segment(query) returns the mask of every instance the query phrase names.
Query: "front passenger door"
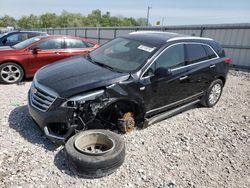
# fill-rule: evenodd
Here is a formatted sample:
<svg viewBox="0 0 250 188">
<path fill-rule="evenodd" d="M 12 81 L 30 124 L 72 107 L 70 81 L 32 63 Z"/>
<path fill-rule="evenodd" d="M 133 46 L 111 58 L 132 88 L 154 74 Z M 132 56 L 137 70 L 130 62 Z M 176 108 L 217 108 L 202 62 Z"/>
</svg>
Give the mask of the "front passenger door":
<svg viewBox="0 0 250 188">
<path fill-rule="evenodd" d="M 51 38 L 42 41 L 35 45 L 30 48 L 30 54 L 29 63 L 31 68 L 32 66 L 32 72 L 34 73 L 40 68 L 48 64 L 55 62 L 64 58 L 64 57 L 62 54 L 63 50 L 64 52 L 63 40 L 60 38 Z M 31 50 L 36 48 L 37 48 L 40 50 L 35 53 Z"/>
<path fill-rule="evenodd" d="M 176 105 L 180 101 L 186 99 L 190 95 L 186 78 L 187 69 L 185 66 L 185 53 L 183 44 L 175 44 L 175 45 L 168 47 L 155 61 L 147 70 L 141 79 L 141 83 L 145 85 L 145 91 L 142 91 L 142 96 L 143 94 L 146 102 L 145 107 L 146 105 L 147 115 L 157 113 L 163 111 Z"/>
</svg>

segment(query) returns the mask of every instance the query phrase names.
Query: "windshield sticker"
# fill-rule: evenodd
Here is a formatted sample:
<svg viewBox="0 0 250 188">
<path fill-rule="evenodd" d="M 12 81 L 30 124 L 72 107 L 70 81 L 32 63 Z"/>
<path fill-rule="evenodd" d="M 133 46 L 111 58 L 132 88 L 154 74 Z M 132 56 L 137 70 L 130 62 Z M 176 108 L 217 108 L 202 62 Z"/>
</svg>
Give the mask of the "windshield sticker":
<svg viewBox="0 0 250 188">
<path fill-rule="evenodd" d="M 155 47 L 151 48 L 153 47 L 149 47 L 142 45 L 141 45 L 137 48 L 139 49 L 150 53 L 154 51 L 156 48 Z"/>
</svg>

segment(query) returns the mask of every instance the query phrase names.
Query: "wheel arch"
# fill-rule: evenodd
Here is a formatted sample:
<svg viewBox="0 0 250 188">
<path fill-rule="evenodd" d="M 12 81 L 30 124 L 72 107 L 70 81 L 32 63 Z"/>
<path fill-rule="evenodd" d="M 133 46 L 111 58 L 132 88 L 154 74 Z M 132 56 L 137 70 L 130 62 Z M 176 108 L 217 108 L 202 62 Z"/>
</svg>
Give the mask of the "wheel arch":
<svg viewBox="0 0 250 188">
<path fill-rule="evenodd" d="M 140 103 L 137 101 L 129 99 L 119 99 L 112 101 L 112 102 L 105 106 L 100 110 L 99 114 L 101 114 L 107 110 L 111 107 L 115 105 L 123 105 L 127 106 L 129 110 L 130 110 L 135 114 L 137 119 L 140 120 L 144 118 L 145 113 L 145 109 L 142 103 Z"/>
<path fill-rule="evenodd" d="M 223 86 L 225 85 L 226 79 L 224 76 L 219 76 L 216 78 L 222 80 Z"/>
</svg>

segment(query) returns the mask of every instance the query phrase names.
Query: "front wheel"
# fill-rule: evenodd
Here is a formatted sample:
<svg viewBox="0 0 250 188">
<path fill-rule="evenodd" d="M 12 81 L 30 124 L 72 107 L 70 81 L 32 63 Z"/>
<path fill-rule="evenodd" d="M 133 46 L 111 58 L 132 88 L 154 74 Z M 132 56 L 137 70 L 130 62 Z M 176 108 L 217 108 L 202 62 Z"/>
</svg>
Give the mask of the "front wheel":
<svg viewBox="0 0 250 188">
<path fill-rule="evenodd" d="M 214 81 L 213 81 L 209 87 L 205 94 L 201 100 L 201 104 L 206 107 L 212 107 L 217 104 L 217 103 L 219 100 L 221 96 L 223 87 L 223 83 L 222 80 L 218 79 Z"/>
<path fill-rule="evenodd" d="M 6 84 L 11 84 L 19 82 L 23 79 L 24 75 L 24 71 L 23 70 L 19 65 L 15 63 L 9 62 L 10 63 L 5 63 L 1 65 L 0 66 L 0 82 Z"/>
</svg>

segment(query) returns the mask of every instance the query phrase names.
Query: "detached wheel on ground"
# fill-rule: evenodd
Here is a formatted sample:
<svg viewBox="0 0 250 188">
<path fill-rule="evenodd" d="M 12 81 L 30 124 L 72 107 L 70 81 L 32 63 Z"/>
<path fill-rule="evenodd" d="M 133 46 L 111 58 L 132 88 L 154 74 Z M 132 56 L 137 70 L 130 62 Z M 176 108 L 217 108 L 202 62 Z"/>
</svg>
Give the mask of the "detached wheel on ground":
<svg viewBox="0 0 250 188">
<path fill-rule="evenodd" d="M 109 175 L 115 171 L 119 167 L 123 164 L 125 157 L 125 144 L 122 138 L 117 134 L 107 130 L 89 130 L 81 132 L 70 138 L 67 142 L 65 146 L 66 155 L 67 157 L 70 169 L 78 175 L 88 178 L 98 178 Z"/>
<path fill-rule="evenodd" d="M 24 71 L 23 71 L 22 67 L 15 63 L 9 62 L 0 65 L 0 82 L 6 84 L 11 84 L 19 82 L 23 79 L 24 75 Z"/>
<path fill-rule="evenodd" d="M 220 98 L 222 93 L 223 85 L 223 84 L 222 80 L 218 79 L 214 81 L 213 81 L 208 89 L 206 93 L 201 100 L 201 104 L 206 107 L 214 107 L 212 106 L 216 105 Z"/>
</svg>

